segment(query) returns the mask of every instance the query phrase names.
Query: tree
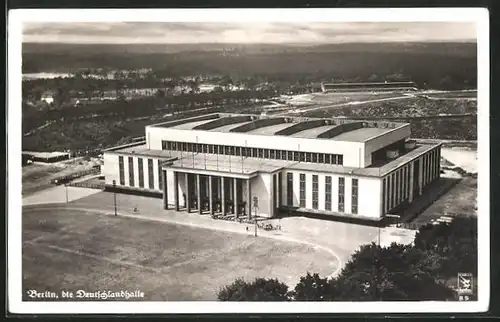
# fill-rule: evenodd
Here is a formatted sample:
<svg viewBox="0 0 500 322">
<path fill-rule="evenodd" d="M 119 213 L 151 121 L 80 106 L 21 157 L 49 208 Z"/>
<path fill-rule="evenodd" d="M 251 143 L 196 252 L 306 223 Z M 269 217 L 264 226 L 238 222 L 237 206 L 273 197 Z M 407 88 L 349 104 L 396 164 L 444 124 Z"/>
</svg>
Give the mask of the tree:
<svg viewBox="0 0 500 322">
<path fill-rule="evenodd" d="M 415 237 L 415 247 L 421 250 L 435 253 L 441 260 L 441 266 L 435 271 L 444 278 L 454 276 L 459 272 L 470 272 L 477 276 L 477 218 L 470 216 L 456 216 L 450 224 L 442 223 L 435 225 L 430 224 L 420 228 Z"/>
<path fill-rule="evenodd" d="M 389 247 L 381 248 L 373 243 L 362 247 L 355 253 L 336 279 L 335 284 L 336 300 L 376 301 L 417 300 L 446 300 L 453 298 L 453 291 L 435 279 L 429 266 L 428 253 L 409 245 L 402 245 L 394 243 Z"/>
<path fill-rule="evenodd" d="M 275 279 L 270 279 L 258 278 L 254 281 L 249 283 L 244 281 L 243 279 L 237 279 L 233 283 L 222 288 L 219 292 L 217 298 L 221 301 L 286 301 L 290 300 L 290 296 L 287 285 Z"/>
<path fill-rule="evenodd" d="M 294 299 L 300 301 L 322 301 L 331 299 L 332 295 L 333 295 L 330 289 L 331 284 L 329 282 L 327 278 L 321 278 L 317 273 L 311 274 L 307 272 L 306 276 L 302 276 L 299 282 L 292 293 Z"/>
</svg>

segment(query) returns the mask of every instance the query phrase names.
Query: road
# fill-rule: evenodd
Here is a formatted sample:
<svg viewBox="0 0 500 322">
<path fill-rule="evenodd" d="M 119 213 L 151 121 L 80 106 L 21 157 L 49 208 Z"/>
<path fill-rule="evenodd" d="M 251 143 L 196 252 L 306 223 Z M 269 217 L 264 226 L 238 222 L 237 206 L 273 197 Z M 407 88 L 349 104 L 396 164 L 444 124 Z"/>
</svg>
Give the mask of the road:
<svg viewBox="0 0 500 322">
<path fill-rule="evenodd" d="M 289 111 L 285 113 L 278 114 L 275 116 L 284 116 L 290 114 L 299 114 L 317 110 L 333 108 L 348 106 L 353 105 L 360 105 L 370 103 L 374 103 L 378 102 L 398 100 L 412 98 L 410 97 L 414 97 L 414 95 L 404 95 L 406 96 L 402 96 L 386 98 L 372 100 L 362 101 L 353 101 L 345 103 L 336 104 L 320 106 L 310 108 L 306 108 L 295 110 Z"/>
</svg>

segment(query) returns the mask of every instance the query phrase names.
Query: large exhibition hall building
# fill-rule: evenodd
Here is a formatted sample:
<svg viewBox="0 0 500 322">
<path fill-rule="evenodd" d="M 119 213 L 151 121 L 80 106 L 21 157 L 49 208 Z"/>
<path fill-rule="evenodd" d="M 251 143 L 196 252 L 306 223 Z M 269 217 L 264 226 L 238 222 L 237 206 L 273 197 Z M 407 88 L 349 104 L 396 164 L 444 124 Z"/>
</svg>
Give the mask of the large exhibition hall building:
<svg viewBox="0 0 500 322">
<path fill-rule="evenodd" d="M 388 214 L 407 206 L 432 182 L 440 177 L 440 144 L 418 144 L 410 140 L 410 124 L 404 123 L 365 121 L 342 119 L 324 119 L 215 113 L 146 126 L 145 141 L 105 150 L 103 172 L 107 187 L 128 192 L 162 197 L 164 208 L 210 214 L 218 213 L 249 218 L 257 213 L 259 217 L 273 217 L 283 210 L 379 221 Z M 259 206 L 255 210 L 255 200 Z"/>
</svg>

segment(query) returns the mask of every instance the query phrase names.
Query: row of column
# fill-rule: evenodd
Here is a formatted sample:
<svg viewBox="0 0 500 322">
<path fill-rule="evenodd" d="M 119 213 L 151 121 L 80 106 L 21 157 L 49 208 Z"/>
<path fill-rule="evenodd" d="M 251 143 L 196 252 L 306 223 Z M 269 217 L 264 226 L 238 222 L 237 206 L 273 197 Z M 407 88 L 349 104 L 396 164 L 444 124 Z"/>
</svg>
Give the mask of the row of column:
<svg viewBox="0 0 500 322">
<path fill-rule="evenodd" d="M 174 209 L 180 212 L 181 206 L 179 203 L 179 176 L 183 174 L 185 183 L 185 191 L 184 196 L 185 203 L 184 207 L 189 213 L 192 209 L 196 208 L 198 213 L 202 214 L 204 210 L 208 210 L 211 215 L 219 212 L 223 214 L 227 214 L 226 200 L 232 200 L 233 206 L 231 213 L 237 216 L 245 212 L 249 219 L 251 218 L 251 187 L 249 179 L 230 178 L 218 176 L 206 176 L 198 174 L 182 173 L 175 171 L 173 173 L 174 205 Z M 245 180 L 247 196 L 245 208 L 240 208 L 239 200 L 241 200 L 243 205 L 243 198 L 239 196 L 243 189 L 238 189 L 239 183 Z M 168 209 L 168 198 L 167 183 L 163 186 L 164 202 L 164 209 Z M 201 196 L 208 197 L 208 209 L 206 208 Z M 229 196 L 226 196 L 226 185 L 228 182 L 232 189 L 229 192 Z M 167 171 L 163 169 L 163 183 L 167 182 Z M 216 198 L 220 198 L 220 206 L 216 210 L 215 201 Z M 192 197 L 196 198 L 196 207 L 192 205 Z M 193 188 L 196 188 L 196 195 L 193 196 Z M 194 180 L 191 179 L 195 176 Z"/>
</svg>

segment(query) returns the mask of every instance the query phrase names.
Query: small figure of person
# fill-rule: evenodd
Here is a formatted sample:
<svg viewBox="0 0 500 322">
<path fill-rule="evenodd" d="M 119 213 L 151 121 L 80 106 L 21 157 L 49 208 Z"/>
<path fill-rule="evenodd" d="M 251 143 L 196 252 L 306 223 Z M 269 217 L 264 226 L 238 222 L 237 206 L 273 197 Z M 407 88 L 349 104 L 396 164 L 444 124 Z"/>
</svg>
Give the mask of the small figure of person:
<svg viewBox="0 0 500 322">
<path fill-rule="evenodd" d="M 247 225 L 246 227 L 246 231 L 248 232 L 249 231 L 249 227 Z"/>
</svg>

